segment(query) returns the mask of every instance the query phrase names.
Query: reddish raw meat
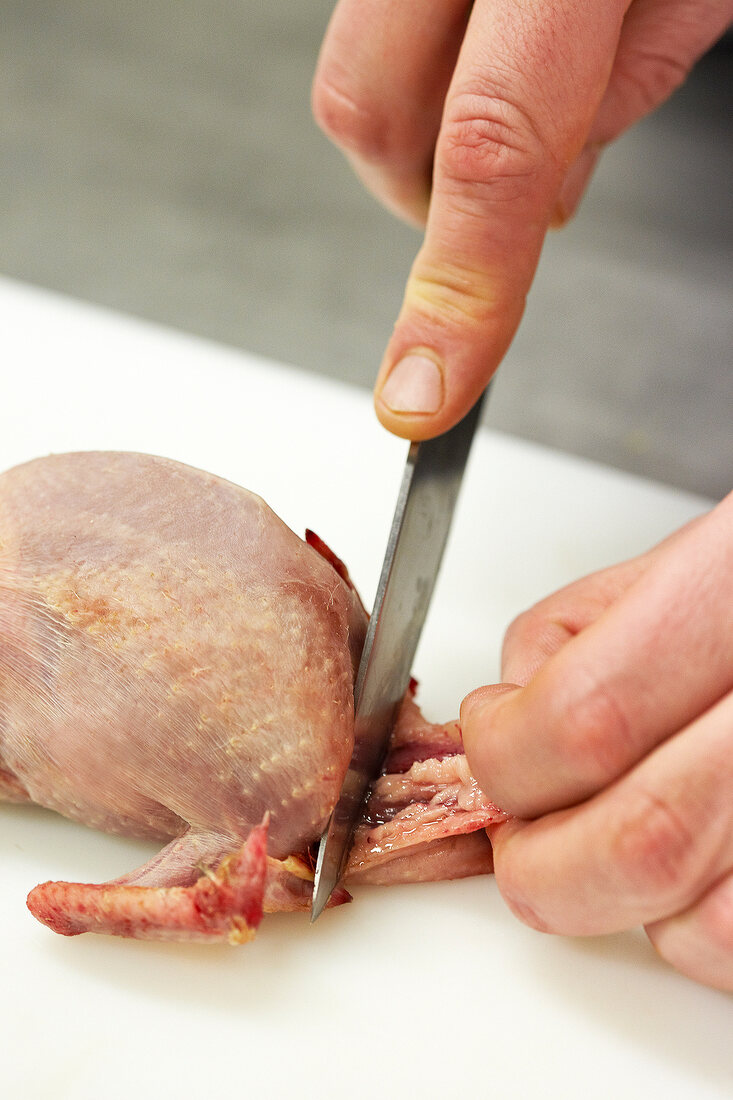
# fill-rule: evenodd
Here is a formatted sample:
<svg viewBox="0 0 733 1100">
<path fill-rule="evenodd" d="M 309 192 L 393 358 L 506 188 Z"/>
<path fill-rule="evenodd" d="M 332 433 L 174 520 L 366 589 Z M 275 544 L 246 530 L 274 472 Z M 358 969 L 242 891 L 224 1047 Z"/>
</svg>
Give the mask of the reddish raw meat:
<svg viewBox="0 0 733 1100">
<path fill-rule="evenodd" d="M 86 453 L 49 457 L 15 468 L 0 477 L 0 799 L 35 802 L 100 830 L 168 841 L 158 854 L 136 871 L 105 885 L 47 883 L 33 889 L 27 902 L 35 916 L 63 935 L 92 931 L 142 938 L 244 941 L 252 936 L 264 912 L 310 907 L 313 847 L 336 799 L 353 744 L 353 681 L 365 633 L 366 615 L 344 566 L 315 535 L 302 542 L 259 498 L 228 482 L 169 460 L 131 454 Z M 505 816 L 485 800 L 467 769 L 457 725 L 427 725 L 408 693 L 382 778 L 376 783 L 354 847 L 347 881 L 386 882 L 458 877 L 491 869 L 491 852 L 483 827 Z M 349 900 L 341 889 L 331 903 Z"/>
</svg>

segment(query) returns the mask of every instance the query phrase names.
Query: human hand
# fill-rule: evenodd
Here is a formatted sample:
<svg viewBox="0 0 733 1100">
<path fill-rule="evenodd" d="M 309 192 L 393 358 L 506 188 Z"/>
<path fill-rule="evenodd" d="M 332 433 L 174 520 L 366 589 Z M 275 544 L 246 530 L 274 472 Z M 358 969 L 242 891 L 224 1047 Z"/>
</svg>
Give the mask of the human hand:
<svg viewBox="0 0 733 1100">
<path fill-rule="evenodd" d="M 643 924 L 657 951 L 682 973 L 709 985 L 733 991 L 733 537 L 733 493 L 718 507 L 645 555 L 579 581 L 544 600 L 512 623 L 504 642 L 502 677 L 512 683 L 469 694 L 460 711 L 465 750 L 474 776 L 492 801 L 517 817 L 491 829 L 497 884 L 513 913 L 536 930 L 573 935 L 605 934 Z"/>
<path fill-rule="evenodd" d="M 733 18 L 732 0 L 474 0 L 353 0 L 339 0 L 325 39 L 314 84 L 313 111 L 322 128 L 344 149 L 367 186 L 396 213 L 428 227 L 407 284 L 404 302 L 377 378 L 375 405 L 381 422 L 395 434 L 413 439 L 429 438 L 450 428 L 474 403 L 501 360 L 517 328 L 548 225 L 566 221 L 578 203 L 603 146 L 667 98 Z"/>
</svg>

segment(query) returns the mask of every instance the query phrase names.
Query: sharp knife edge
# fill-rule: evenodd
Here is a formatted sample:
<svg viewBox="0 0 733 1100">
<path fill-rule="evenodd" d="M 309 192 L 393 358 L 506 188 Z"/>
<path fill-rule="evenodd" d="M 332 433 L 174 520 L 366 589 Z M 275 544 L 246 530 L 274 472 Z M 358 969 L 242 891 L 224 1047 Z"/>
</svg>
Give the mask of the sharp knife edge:
<svg viewBox="0 0 733 1100">
<path fill-rule="evenodd" d="M 314 884 L 311 921 L 317 920 L 344 870 L 361 809 L 369 789 L 380 768 L 398 707 L 408 686 L 413 661 L 440 566 L 467 458 L 485 397 L 485 393 L 462 421 L 440 437 L 410 446 L 355 685 L 355 748 L 338 800 L 320 842 Z"/>
</svg>

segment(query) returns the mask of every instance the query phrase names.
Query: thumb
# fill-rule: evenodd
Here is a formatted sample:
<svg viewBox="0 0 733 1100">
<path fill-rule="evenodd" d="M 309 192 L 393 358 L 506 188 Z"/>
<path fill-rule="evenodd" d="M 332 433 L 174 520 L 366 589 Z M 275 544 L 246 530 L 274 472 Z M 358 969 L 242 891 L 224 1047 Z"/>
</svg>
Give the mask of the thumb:
<svg viewBox="0 0 733 1100">
<path fill-rule="evenodd" d="M 433 188 L 425 238 L 409 276 L 404 302 L 377 378 L 374 406 L 382 423 L 395 434 L 412 439 L 426 439 L 446 431 L 470 409 L 496 369 L 516 331 L 563 178 L 583 146 L 611 70 L 626 3 L 622 0 L 557 0 L 549 10 L 544 0 L 476 0 L 447 98 L 435 156 Z"/>
</svg>

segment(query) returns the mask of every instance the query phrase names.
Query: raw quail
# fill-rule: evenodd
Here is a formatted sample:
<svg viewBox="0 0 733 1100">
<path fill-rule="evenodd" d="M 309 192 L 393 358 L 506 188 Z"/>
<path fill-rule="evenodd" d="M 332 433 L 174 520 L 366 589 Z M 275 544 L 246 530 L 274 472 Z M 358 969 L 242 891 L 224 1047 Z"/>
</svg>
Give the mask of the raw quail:
<svg viewBox="0 0 733 1100">
<path fill-rule="evenodd" d="M 56 931 L 70 936 L 89 930 L 140 938 L 243 942 L 253 936 L 264 912 L 310 908 L 313 848 L 334 804 L 353 749 L 353 685 L 368 618 L 344 566 L 316 535 L 301 541 L 257 496 L 225 480 L 170 460 L 130 453 L 78 453 L 38 459 L 0 475 L 0 799 L 34 802 L 99 830 L 166 841 L 159 853 L 134 872 L 104 885 L 48 882 L 30 891 L 30 912 Z M 423 719 L 409 691 L 402 708 L 383 775 L 375 784 L 352 851 L 346 882 L 394 882 L 456 877 L 491 870 L 491 850 L 483 828 L 505 816 L 483 796 L 465 763 L 457 725 L 433 726 Z M 350 899 L 343 887 L 334 894 L 332 905 Z"/>
</svg>

